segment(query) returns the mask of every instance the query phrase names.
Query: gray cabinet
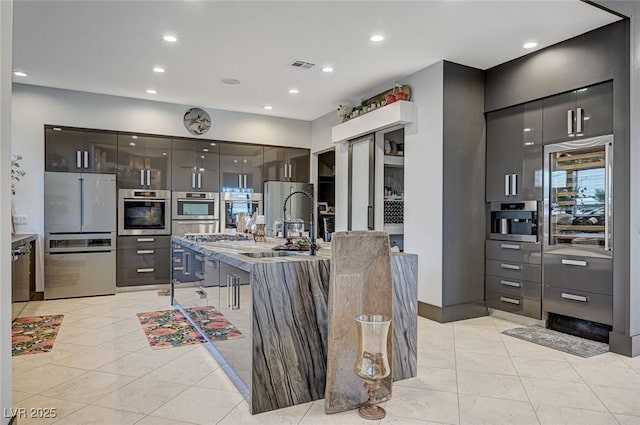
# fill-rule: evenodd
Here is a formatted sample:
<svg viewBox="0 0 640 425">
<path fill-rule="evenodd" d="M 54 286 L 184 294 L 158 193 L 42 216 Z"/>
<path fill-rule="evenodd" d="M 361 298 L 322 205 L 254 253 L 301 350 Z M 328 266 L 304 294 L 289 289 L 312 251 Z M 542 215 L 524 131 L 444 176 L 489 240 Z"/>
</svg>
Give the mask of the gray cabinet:
<svg viewBox="0 0 640 425">
<path fill-rule="evenodd" d="M 171 189 L 174 191 L 184 191 L 189 192 L 194 191 L 215 192 L 219 192 L 219 143 L 192 139 L 180 139 L 174 138 L 172 141 L 172 154 L 171 163 L 172 171 L 171 175 L 172 181 Z"/>
<path fill-rule="evenodd" d="M 543 133 L 544 143 L 548 144 L 607 134 L 611 134 L 613 130 L 613 82 L 606 82 L 546 98 L 543 102 L 543 120 L 544 124 Z"/>
<path fill-rule="evenodd" d="M 118 188 L 133 189 L 148 189 L 171 190 L 171 139 L 166 137 L 118 133 Z"/>
<path fill-rule="evenodd" d="M 542 199 L 542 103 L 538 101 L 516 106 L 487 114 L 486 195 L 486 202 L 506 202 Z"/>
<path fill-rule="evenodd" d="M 263 179 L 263 165 L 264 147 L 257 145 L 247 145 L 236 143 L 226 143 L 220 143 L 220 179 L 221 191 L 242 191 L 258 193 L 262 193 Z"/>
<path fill-rule="evenodd" d="M 306 182 L 310 182 L 310 151 L 307 149 L 279 147 L 265 147 L 264 154 L 264 180 Z"/>
<path fill-rule="evenodd" d="M 136 286 L 158 284 L 167 284 L 170 280 L 170 236 L 119 236 L 117 240 L 117 287 Z"/>
<path fill-rule="evenodd" d="M 53 126 L 45 126 L 45 171 L 96 173 L 117 173 L 117 134 L 113 132 L 69 128 Z"/>
<path fill-rule="evenodd" d="M 533 243 L 486 240 L 486 264 L 485 295 L 487 307 L 539 319 L 541 318 L 542 281 L 542 268 L 541 264 L 542 254 L 541 244 Z"/>
<path fill-rule="evenodd" d="M 544 268 L 544 313 L 554 313 L 610 325 L 612 324 L 613 298 L 613 260 L 609 258 L 601 258 L 589 256 L 569 255 L 554 253 L 545 253 L 543 258 Z"/>
</svg>

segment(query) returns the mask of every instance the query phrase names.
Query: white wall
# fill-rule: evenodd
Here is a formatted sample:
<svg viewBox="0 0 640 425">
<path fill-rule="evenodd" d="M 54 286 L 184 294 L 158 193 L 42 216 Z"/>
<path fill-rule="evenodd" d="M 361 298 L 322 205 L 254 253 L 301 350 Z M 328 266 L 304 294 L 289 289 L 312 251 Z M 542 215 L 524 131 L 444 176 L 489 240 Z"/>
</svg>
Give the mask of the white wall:
<svg viewBox="0 0 640 425">
<path fill-rule="evenodd" d="M 412 95 L 416 110 L 416 121 L 405 128 L 405 200 L 404 247 L 406 252 L 418 254 L 418 300 L 438 307 L 442 307 L 442 240 L 443 234 L 442 223 L 443 205 L 442 201 L 443 171 L 443 62 L 441 61 L 406 78 L 402 79 L 401 83 L 411 85 Z"/>
<path fill-rule="evenodd" d="M 416 119 L 414 123 L 405 127 L 405 224 L 404 247 L 406 252 L 418 254 L 418 301 L 442 307 L 442 205 L 443 105 L 443 62 L 441 61 L 401 80 L 401 83 L 410 85 L 412 89 L 412 97 L 416 110 Z M 331 144 L 331 127 L 339 123 L 335 111 L 312 121 L 312 152 L 323 151 L 335 145 L 336 150 L 336 208 L 335 227 L 338 231 L 347 229 L 347 220 L 348 152 L 346 143 Z M 362 95 L 366 98 L 382 91 L 388 87 L 379 87 L 371 90 L 370 95 Z"/>
<path fill-rule="evenodd" d="M 12 406 L 12 370 L 11 337 L 11 292 L 10 253 L 11 227 L 10 216 L 11 206 L 10 183 L 11 123 L 11 91 L 12 69 L 12 0 L 0 1 L 0 176 L 0 319 L 0 424 L 9 424 L 9 419 L 4 415 Z"/>
<path fill-rule="evenodd" d="M 49 124 L 97 129 L 125 131 L 187 137 L 193 137 L 183 126 L 182 119 L 185 112 L 190 106 L 42 87 L 20 84 L 13 84 L 12 153 L 24 155 L 23 167 L 28 174 L 18 184 L 14 205 L 15 214 L 28 215 L 30 224 L 17 226 L 17 233 L 36 233 L 43 237 L 43 182 L 44 160 L 44 125 Z M 199 138 L 307 148 L 311 148 L 311 122 L 219 110 L 207 109 L 212 118 L 213 124 L 209 132 Z M 43 290 L 42 272 L 43 256 L 39 255 L 37 289 Z"/>
</svg>

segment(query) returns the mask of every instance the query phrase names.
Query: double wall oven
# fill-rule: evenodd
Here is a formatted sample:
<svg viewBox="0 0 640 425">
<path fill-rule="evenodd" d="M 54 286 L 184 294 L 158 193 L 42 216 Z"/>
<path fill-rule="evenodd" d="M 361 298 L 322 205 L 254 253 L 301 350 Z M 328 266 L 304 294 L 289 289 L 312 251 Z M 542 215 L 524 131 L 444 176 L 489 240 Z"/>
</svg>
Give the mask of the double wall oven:
<svg viewBox="0 0 640 425">
<path fill-rule="evenodd" d="M 171 224 L 170 213 L 170 206 L 171 192 L 166 190 L 149 190 L 127 189 L 120 189 L 119 194 L 118 207 L 118 235 L 124 236 L 139 235 L 167 235 L 171 234 L 170 228 Z"/>
<path fill-rule="evenodd" d="M 172 194 L 173 201 L 172 212 L 172 235 L 180 236 L 192 233 L 217 233 L 219 230 L 219 194 L 212 192 L 176 192 Z"/>
</svg>

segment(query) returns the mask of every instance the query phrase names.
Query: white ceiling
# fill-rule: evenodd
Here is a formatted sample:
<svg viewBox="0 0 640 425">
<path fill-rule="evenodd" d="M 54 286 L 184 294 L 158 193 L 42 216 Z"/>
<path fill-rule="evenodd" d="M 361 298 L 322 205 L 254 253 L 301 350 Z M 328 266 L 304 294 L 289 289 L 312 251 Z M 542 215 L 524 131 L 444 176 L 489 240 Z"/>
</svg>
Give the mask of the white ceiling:
<svg viewBox="0 0 640 425">
<path fill-rule="evenodd" d="M 528 53 L 522 46 L 524 41 L 535 38 L 539 43 L 538 49 L 620 19 L 581 1 L 327 1 L 215 1 L 193 0 L 171 1 L 45 1 L 15 0 L 14 5 L 14 68 L 29 72 L 28 78 L 13 77 L 16 82 L 306 120 L 312 120 L 380 85 L 387 84 L 443 59 L 482 69 L 488 68 Z M 310 70 L 293 69 L 288 65 L 295 60 L 304 60 L 318 64 Z M 180 39 L 172 46 L 161 39 L 168 32 Z M 377 44 L 368 40 L 375 33 L 385 34 L 386 39 Z M 241 85 L 229 86 L 220 82 L 224 78 L 240 79 Z M 166 68 L 165 74 L 153 73 L 152 68 L 158 64 Z M 323 65 L 333 65 L 335 72 L 328 74 L 321 71 Z M 292 87 L 301 91 L 296 96 L 287 93 Z M 148 88 L 157 89 L 157 95 L 146 94 Z M 262 110 L 264 104 L 273 105 L 273 111 Z"/>
</svg>

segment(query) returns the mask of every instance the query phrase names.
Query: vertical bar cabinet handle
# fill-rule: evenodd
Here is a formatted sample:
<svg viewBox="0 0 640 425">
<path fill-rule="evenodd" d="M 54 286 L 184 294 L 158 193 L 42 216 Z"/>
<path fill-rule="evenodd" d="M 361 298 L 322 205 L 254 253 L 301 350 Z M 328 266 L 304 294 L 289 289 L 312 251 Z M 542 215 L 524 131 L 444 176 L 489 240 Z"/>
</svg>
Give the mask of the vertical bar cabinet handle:
<svg viewBox="0 0 640 425">
<path fill-rule="evenodd" d="M 144 179 L 145 181 L 144 171 L 142 168 L 140 171 L 140 185 L 143 186 L 144 186 Z"/>
<path fill-rule="evenodd" d="M 89 168 L 89 153 L 88 151 L 84 151 L 84 169 Z"/>
<path fill-rule="evenodd" d="M 507 196 L 511 195 L 510 191 L 511 187 L 510 180 L 511 182 L 511 177 L 509 174 L 505 174 L 504 188 L 504 192 L 505 196 Z"/>
<path fill-rule="evenodd" d="M 240 173 L 238 176 L 238 188 L 242 188 L 242 176 Z"/>
<path fill-rule="evenodd" d="M 232 276 L 231 274 L 227 274 L 227 307 L 230 308 L 232 307 L 232 302 L 231 289 L 232 291 L 231 285 L 232 287 L 231 282 Z"/>
<path fill-rule="evenodd" d="M 199 173 L 197 175 L 197 182 L 198 189 L 202 189 L 202 175 L 203 174 Z"/>
<path fill-rule="evenodd" d="M 517 174 L 512 174 L 511 181 L 511 194 L 514 195 L 514 196 L 518 194 L 517 185 Z"/>
<path fill-rule="evenodd" d="M 146 183 L 149 187 L 151 184 L 151 171 L 152 170 L 148 169 L 146 171 Z"/>
<path fill-rule="evenodd" d="M 583 108 L 578 107 L 576 110 L 577 111 L 576 124 L 576 132 L 578 133 L 582 133 L 583 129 L 583 121 L 584 117 Z"/>
<path fill-rule="evenodd" d="M 373 206 L 369 205 L 367 208 L 367 226 L 368 230 L 374 230 L 373 221 Z"/>
<path fill-rule="evenodd" d="M 569 135 L 573 135 L 573 109 L 572 111 L 571 109 L 567 111 L 567 134 Z"/>
<path fill-rule="evenodd" d="M 80 150 L 76 151 L 76 167 L 78 168 L 82 168 L 82 155 Z"/>
<path fill-rule="evenodd" d="M 613 199 L 612 194 L 612 181 L 610 173 L 611 169 L 611 163 L 612 159 L 611 154 L 611 144 L 607 143 L 605 146 L 605 227 L 604 231 L 605 241 L 605 251 L 611 251 L 611 225 L 610 221 L 612 216 L 612 203 Z"/>
<path fill-rule="evenodd" d="M 247 176 L 248 175 L 244 174 L 244 188 L 247 189 Z"/>
<path fill-rule="evenodd" d="M 192 173 L 192 179 L 191 183 L 192 189 L 195 189 L 196 187 L 196 173 Z"/>
</svg>

